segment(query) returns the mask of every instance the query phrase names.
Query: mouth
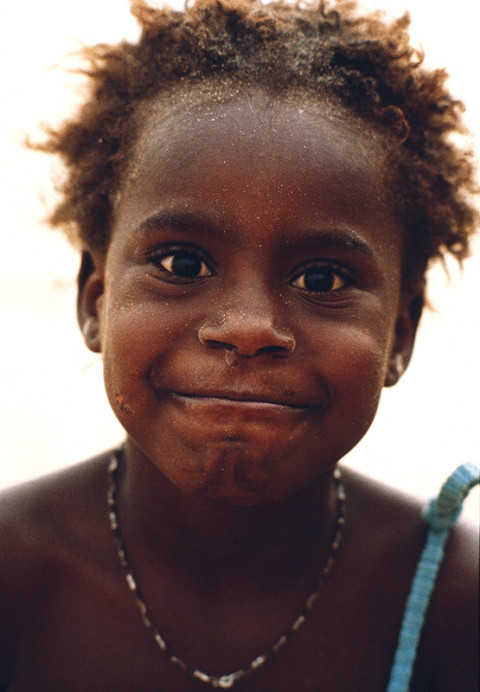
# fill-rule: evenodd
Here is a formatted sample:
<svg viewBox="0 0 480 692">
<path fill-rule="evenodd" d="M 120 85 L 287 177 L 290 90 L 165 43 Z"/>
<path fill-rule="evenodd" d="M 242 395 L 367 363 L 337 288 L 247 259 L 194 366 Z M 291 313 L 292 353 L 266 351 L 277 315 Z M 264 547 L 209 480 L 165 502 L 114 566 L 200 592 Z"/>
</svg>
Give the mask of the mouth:
<svg viewBox="0 0 480 692">
<path fill-rule="evenodd" d="M 170 393 L 173 398 L 195 402 L 223 406 L 230 406 L 248 409 L 262 409 L 266 411 L 283 410 L 289 410 L 304 411 L 312 407 L 306 404 L 293 403 L 281 400 L 269 395 L 252 392 L 230 392 L 196 393 L 189 393 L 174 391 Z"/>
</svg>

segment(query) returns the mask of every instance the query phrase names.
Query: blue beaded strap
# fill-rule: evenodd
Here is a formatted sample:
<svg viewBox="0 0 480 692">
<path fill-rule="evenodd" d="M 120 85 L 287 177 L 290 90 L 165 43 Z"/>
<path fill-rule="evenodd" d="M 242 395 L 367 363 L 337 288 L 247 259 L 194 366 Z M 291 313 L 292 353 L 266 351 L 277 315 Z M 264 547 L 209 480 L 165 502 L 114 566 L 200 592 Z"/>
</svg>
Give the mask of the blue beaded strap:
<svg viewBox="0 0 480 692">
<path fill-rule="evenodd" d="M 424 511 L 423 515 L 430 528 L 424 549 L 419 561 L 407 602 L 387 692 L 408 692 L 419 641 L 425 615 L 443 556 L 445 545 L 450 529 L 456 521 L 461 512 L 463 501 L 472 487 L 480 482 L 480 469 L 473 464 L 467 463 L 457 468 L 443 485 L 437 498 L 433 499 Z"/>
</svg>

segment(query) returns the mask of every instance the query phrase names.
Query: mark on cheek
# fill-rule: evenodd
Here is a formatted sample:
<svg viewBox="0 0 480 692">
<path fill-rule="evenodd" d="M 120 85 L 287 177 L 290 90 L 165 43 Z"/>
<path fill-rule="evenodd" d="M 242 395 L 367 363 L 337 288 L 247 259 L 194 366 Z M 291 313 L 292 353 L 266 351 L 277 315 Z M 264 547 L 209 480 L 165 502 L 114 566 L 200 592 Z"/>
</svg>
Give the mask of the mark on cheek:
<svg viewBox="0 0 480 692">
<path fill-rule="evenodd" d="M 121 393 L 117 393 L 115 396 L 115 400 L 117 404 L 119 409 L 123 412 L 129 415 L 133 413 L 133 411 L 129 405 L 128 404 L 125 398 Z"/>
</svg>

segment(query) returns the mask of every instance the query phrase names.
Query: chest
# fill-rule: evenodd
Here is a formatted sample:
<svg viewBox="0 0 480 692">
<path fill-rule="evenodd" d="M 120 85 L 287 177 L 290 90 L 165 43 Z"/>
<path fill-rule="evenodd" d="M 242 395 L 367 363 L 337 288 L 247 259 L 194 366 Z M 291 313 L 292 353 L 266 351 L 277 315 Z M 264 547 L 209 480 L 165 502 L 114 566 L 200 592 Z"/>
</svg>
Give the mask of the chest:
<svg viewBox="0 0 480 692">
<path fill-rule="evenodd" d="M 15 635 L 12 691 L 34 689 L 39 692 L 61 690 L 111 690 L 116 692 L 155 691 L 208 692 L 211 687 L 198 681 L 170 661 L 169 656 L 159 650 L 150 631 L 145 628 L 133 599 L 122 580 L 74 571 L 57 575 L 47 598 L 31 603 L 25 612 L 28 619 Z M 236 684 L 234 689 L 240 692 L 343 692 L 349 690 L 372 692 L 385 690 L 401 621 L 405 591 L 404 580 L 395 577 L 380 584 L 364 578 L 354 578 L 343 571 L 328 585 L 304 624 L 277 653 L 271 652 L 265 665 Z M 249 603 L 240 598 L 229 609 L 212 607 L 209 603 L 182 602 L 179 594 L 172 593 L 171 598 L 160 597 L 165 609 L 157 608 L 158 626 L 177 654 L 191 665 L 207 672 L 222 675 L 247 666 L 249 661 L 269 648 L 272 614 L 273 604 Z"/>
</svg>

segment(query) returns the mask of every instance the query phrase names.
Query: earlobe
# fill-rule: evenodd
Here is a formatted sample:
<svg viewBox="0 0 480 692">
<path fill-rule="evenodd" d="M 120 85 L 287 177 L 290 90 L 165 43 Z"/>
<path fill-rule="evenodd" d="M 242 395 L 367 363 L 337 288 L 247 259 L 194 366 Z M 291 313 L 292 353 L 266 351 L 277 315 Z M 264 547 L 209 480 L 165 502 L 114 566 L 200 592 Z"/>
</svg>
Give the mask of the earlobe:
<svg viewBox="0 0 480 692">
<path fill-rule="evenodd" d="M 424 304 L 424 297 L 423 292 L 416 295 L 413 299 L 406 301 L 398 315 L 395 327 L 395 338 L 394 343 L 387 366 L 384 384 L 385 387 L 390 387 L 396 384 L 400 379 L 407 368 L 412 355 L 417 330 Z"/>
<path fill-rule="evenodd" d="M 402 375 L 405 369 L 405 365 L 403 355 L 399 353 L 394 353 L 391 357 L 389 361 L 386 375 L 384 385 L 386 387 L 390 387 L 394 385 L 398 382 Z"/>
<path fill-rule="evenodd" d="M 100 353 L 102 349 L 100 323 L 100 305 L 104 289 L 103 278 L 103 264 L 98 257 L 95 259 L 91 252 L 83 251 L 78 277 L 77 319 L 86 345 L 93 352 Z"/>
<path fill-rule="evenodd" d="M 90 350 L 94 352 L 101 352 L 101 346 L 100 339 L 99 326 L 98 319 L 91 316 L 88 316 L 84 321 L 81 327 L 81 329 L 84 340 L 85 343 Z"/>
</svg>

